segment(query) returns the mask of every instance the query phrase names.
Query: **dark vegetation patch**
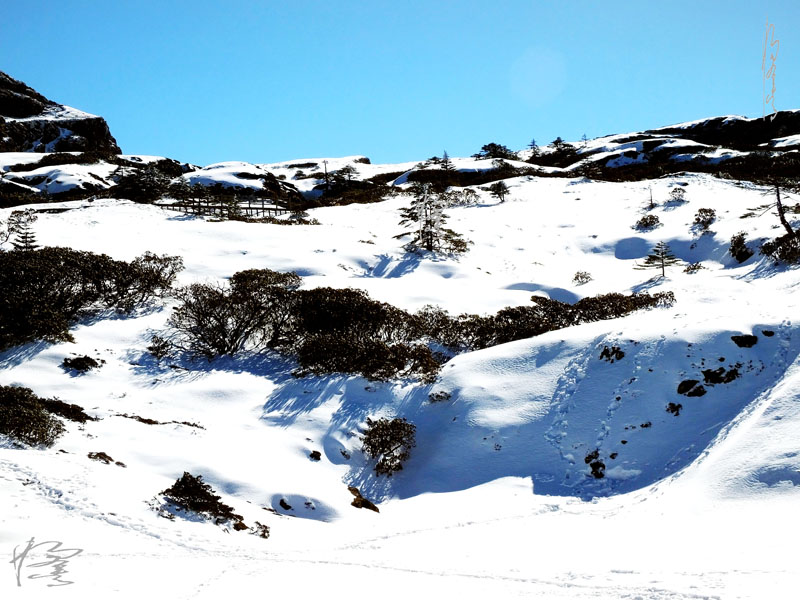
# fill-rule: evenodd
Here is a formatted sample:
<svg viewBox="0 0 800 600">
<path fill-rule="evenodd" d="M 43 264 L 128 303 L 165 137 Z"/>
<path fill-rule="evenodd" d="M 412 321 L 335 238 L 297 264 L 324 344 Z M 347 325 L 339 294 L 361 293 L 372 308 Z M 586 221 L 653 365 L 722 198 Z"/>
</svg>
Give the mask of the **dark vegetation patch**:
<svg viewBox="0 0 800 600">
<path fill-rule="evenodd" d="M 433 403 L 446 401 L 451 399 L 451 393 L 444 391 L 440 391 L 429 394 L 429 401 Z"/>
<path fill-rule="evenodd" d="M 218 525 L 233 521 L 233 529 L 238 530 L 247 529 L 242 516 L 234 513 L 232 507 L 220 502 L 220 496 L 216 495 L 210 485 L 204 482 L 201 475 L 194 476 L 187 472 L 171 486 L 161 492 L 165 499 L 179 510 L 191 512 L 201 515 L 211 520 Z"/>
<path fill-rule="evenodd" d="M 758 341 L 757 336 L 748 334 L 744 334 L 742 335 L 737 335 L 731 336 L 732 341 L 739 347 L 744 348 L 750 348 L 754 346 Z"/>
<path fill-rule="evenodd" d="M 413 314 L 371 298 L 361 290 L 324 287 L 299 291 L 301 280 L 296 274 L 254 269 L 233 274 L 228 285 L 195 284 L 176 290 L 175 295 L 181 303 L 170 318 L 173 342 L 178 348 L 210 360 L 218 356 L 233 355 L 244 350 L 260 351 L 272 348 L 294 357 L 298 362 L 297 376 L 338 372 L 359 374 L 371 379 L 385 380 L 400 376 L 416 377 L 432 383 L 446 356 L 431 349 L 442 346 L 452 352 L 478 349 L 529 337 L 581 323 L 624 316 L 635 310 L 673 304 L 672 292 L 627 295 L 609 294 L 583 299 L 573 305 L 533 296 L 533 306 L 506 308 L 491 316 L 463 314 L 453 317 L 440 308 L 428 306 Z M 618 359 L 622 351 L 618 349 L 613 355 Z"/>
<path fill-rule="evenodd" d="M 165 294 L 170 288 L 177 274 L 183 268 L 180 257 L 159 256 L 147 253 L 130 262 L 118 261 L 106 255 L 63 248 L 48 247 L 35 250 L 0 252 L 0 289 L 4 290 L 0 298 L 0 350 L 39 339 L 51 342 L 73 341 L 68 328 L 82 316 L 93 310 L 111 308 L 127 312 Z"/>
<path fill-rule="evenodd" d="M 642 231 L 646 231 L 654 228 L 660 225 L 660 220 L 658 216 L 650 214 L 645 215 L 638 220 L 634 226 L 635 229 Z"/>
<path fill-rule="evenodd" d="M 362 437 L 362 449 L 370 458 L 377 459 L 374 469 L 377 475 L 383 474 L 390 476 L 403 468 L 402 463 L 410 457 L 410 451 L 416 444 L 415 440 L 416 426 L 403 418 L 386 419 L 382 418 L 376 421 L 367 418 L 367 427 Z"/>
<path fill-rule="evenodd" d="M 755 252 L 746 245 L 746 235 L 744 232 L 740 232 L 731 237 L 729 252 L 738 263 L 742 263 L 752 257 Z"/>
<path fill-rule="evenodd" d="M 100 368 L 101 363 L 89 356 L 83 355 L 84 356 L 65 357 L 60 366 L 66 370 L 73 370 L 81 373 L 85 373 L 94 368 Z"/>
<path fill-rule="evenodd" d="M 183 421 L 176 421 L 174 420 L 165 422 L 161 422 L 156 420 L 135 415 L 129 415 L 125 413 L 115 415 L 117 416 L 134 420 L 147 425 L 155 425 L 176 424 L 188 426 L 201 429 L 205 429 L 204 427 L 196 423 Z"/>
<path fill-rule="evenodd" d="M 90 421 L 95 421 L 100 420 L 86 414 L 83 408 L 78 405 L 66 403 L 56 398 L 51 399 L 40 399 L 41 403 L 48 412 L 74 422 L 83 423 Z"/>
<path fill-rule="evenodd" d="M 800 234 L 791 235 L 787 233 L 773 240 L 769 240 L 763 244 L 760 249 L 761 254 L 768 256 L 777 262 L 783 262 L 789 264 L 796 264 L 800 263 Z"/>
<path fill-rule="evenodd" d="M 0 433 L 7 435 L 15 441 L 34 446 L 41 445 L 50 447 L 65 430 L 64 424 L 47 410 L 42 399 L 35 395 L 31 389 L 23 387 L 9 386 L 0 386 Z"/>
</svg>

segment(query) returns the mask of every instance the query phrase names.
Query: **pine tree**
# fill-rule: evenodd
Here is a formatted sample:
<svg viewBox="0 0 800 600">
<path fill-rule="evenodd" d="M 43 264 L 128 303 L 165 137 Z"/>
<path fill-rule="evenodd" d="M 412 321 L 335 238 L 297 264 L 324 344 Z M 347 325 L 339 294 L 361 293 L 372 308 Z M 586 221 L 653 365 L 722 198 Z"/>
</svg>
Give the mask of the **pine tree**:
<svg viewBox="0 0 800 600">
<path fill-rule="evenodd" d="M 641 270 L 653 268 L 662 270 L 662 277 L 665 276 L 665 267 L 679 263 L 681 260 L 673 255 L 669 246 L 666 242 L 659 242 L 641 264 L 637 264 L 634 268 Z"/>
<path fill-rule="evenodd" d="M 432 193 L 428 183 L 414 187 L 415 197 L 407 208 L 401 209 L 401 225 L 415 223 L 417 230 L 397 235 L 401 237 L 410 233 L 414 236 L 406 246 L 406 250 L 413 251 L 421 249 L 431 252 L 465 252 L 468 244 L 461 236 L 452 230 L 444 227 L 447 216 L 443 213 L 444 203 L 443 195 Z"/>
<path fill-rule="evenodd" d="M 449 156 L 445 149 L 440 164 L 443 171 L 450 172 L 455 170 L 451 160 L 450 161 Z"/>
<path fill-rule="evenodd" d="M 35 235 L 32 229 L 32 225 L 37 219 L 36 213 L 31 209 L 27 209 L 23 211 L 13 211 L 9 221 L 8 230 L 14 233 L 16 237 L 12 243 L 15 250 L 22 251 L 34 250 L 39 247 L 36 241 Z"/>
</svg>

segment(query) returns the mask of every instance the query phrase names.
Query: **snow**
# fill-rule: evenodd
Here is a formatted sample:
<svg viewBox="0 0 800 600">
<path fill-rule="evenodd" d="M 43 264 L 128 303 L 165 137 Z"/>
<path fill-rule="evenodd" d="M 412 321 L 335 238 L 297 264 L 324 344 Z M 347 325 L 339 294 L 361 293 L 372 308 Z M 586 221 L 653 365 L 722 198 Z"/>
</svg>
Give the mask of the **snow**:
<svg viewBox="0 0 800 600">
<path fill-rule="evenodd" d="M 11 122 L 51 121 L 72 120 L 79 119 L 100 118 L 95 115 L 64 105 L 56 105 L 47 105 L 41 114 L 22 118 L 4 117 L 5 120 Z"/>
<path fill-rule="evenodd" d="M 0 384 L 30 386 L 37 394 L 79 404 L 100 421 L 67 425 L 68 432 L 50 449 L 16 449 L 0 441 L 0 557 L 34 536 L 85 550 L 67 564 L 71 585 L 58 589 L 60 597 L 133 597 L 215 598 L 257 590 L 339 598 L 368 593 L 394 598 L 410 594 L 550 598 L 792 598 L 800 575 L 796 560 L 800 487 L 800 348 L 797 270 L 776 268 L 758 254 L 740 266 L 726 253 L 731 236 L 745 229 L 749 241 L 777 236 L 775 215 L 740 216 L 764 202 L 762 188 L 690 173 L 641 182 L 610 183 L 578 179 L 521 177 L 505 180 L 511 191 L 503 204 L 477 188 L 478 205 L 448 209 L 448 226 L 474 242 L 461 258 L 408 255 L 401 249 L 399 211 L 410 199 L 400 196 L 377 204 L 312 209 L 321 226 L 301 226 L 216 222 L 122 200 L 58 203 L 66 212 L 40 214 L 33 227 L 39 243 L 102 252 L 126 261 L 146 251 L 182 255 L 186 266 L 178 282 L 221 281 L 246 268 L 297 270 L 306 286 L 356 287 L 408 311 L 433 303 L 455 313 L 490 314 L 506 306 L 528 305 L 533 294 L 570 302 L 600 293 L 673 290 L 675 306 L 654 309 L 455 356 L 433 386 L 411 381 L 373 382 L 347 375 L 293 379 L 291 361 L 275 354 L 159 365 L 145 350 L 153 333 L 163 331 L 175 301 L 127 316 L 107 314 L 74 326 L 75 343 L 34 343 L 0 354 Z M 258 520 L 273 530 L 269 540 L 194 520 L 160 518 L 147 504 L 185 471 L 201 475 L 249 526 Z M 417 444 L 403 470 L 389 479 L 376 477 L 357 440 L 367 417 L 403 415 L 417 425 Z M 236 173 L 294 172 L 286 166 L 225 162 L 183 176 L 228 185 L 259 182 Z M 670 266 L 666 278 L 631 268 L 659 241 L 667 241 L 678 258 L 707 267 L 692 275 Z M 738 369 L 740 376 L 727 384 L 708 384 L 702 398 L 677 395 L 677 384 L 717 368 Z M 349 158 L 328 160 L 329 171 L 351 163 L 362 177 L 409 170 L 416 165 L 366 165 Z M 58 366 L 71 353 L 105 359 L 102 368 L 73 377 Z M 632 228 L 647 206 L 651 188 L 661 226 L 644 234 Z M 718 216 L 704 235 L 691 226 L 698 208 L 713 208 Z M 380 514 L 351 507 L 350 484 L 379 505 Z M 22 579 L 23 594 L 42 594 L 49 579 Z M 597 449 L 606 477 L 595 479 L 585 458 Z M 452 159 L 458 169 L 490 168 L 491 161 Z M 669 190 L 685 183 L 687 203 L 669 204 Z M 743 333 L 756 335 L 757 345 L 741 349 L 730 338 Z M 101 450 L 127 466 L 106 465 L 86 457 Z M 599 358 L 604 346 L 625 351 L 614 363 Z M 6 569 L 0 591 L 17 589 L 13 569 Z M 579 269 L 594 276 L 583 286 L 571 281 Z M 447 391 L 451 399 L 431 404 L 429 393 Z M 152 418 L 166 424 L 145 425 L 122 414 Z M 669 401 L 683 404 L 678 417 L 664 410 Z M 312 449 L 322 453 L 319 463 L 307 458 Z"/>
<path fill-rule="evenodd" d="M 111 174 L 116 170 L 117 166 L 102 161 L 98 163 L 86 165 L 71 164 L 65 165 L 40 167 L 29 171 L 20 171 L 6 174 L 6 179 L 28 185 L 33 188 L 53 194 L 77 188 L 99 187 L 104 190 L 112 185 L 110 178 Z"/>
</svg>

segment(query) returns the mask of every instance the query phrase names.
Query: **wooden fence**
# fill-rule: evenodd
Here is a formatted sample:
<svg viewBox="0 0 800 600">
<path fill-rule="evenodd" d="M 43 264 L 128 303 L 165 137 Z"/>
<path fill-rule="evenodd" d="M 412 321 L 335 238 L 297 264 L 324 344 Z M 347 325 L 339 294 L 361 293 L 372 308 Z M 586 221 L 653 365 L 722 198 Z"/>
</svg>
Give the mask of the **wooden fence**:
<svg viewBox="0 0 800 600">
<path fill-rule="evenodd" d="M 203 216 L 214 216 L 222 218 L 240 217 L 255 218 L 285 214 L 291 211 L 286 207 L 273 204 L 271 200 L 260 198 L 252 198 L 225 200 L 218 198 L 196 198 L 178 202 L 158 204 L 161 208 L 168 210 L 174 210 L 182 213 Z"/>
</svg>

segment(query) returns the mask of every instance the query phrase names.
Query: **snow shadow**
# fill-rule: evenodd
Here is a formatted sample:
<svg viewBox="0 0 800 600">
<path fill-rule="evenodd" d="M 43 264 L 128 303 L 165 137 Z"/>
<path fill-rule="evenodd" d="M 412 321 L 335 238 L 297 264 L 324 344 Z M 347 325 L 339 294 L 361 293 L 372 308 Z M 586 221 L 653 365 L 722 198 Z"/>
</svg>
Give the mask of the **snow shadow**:
<svg viewBox="0 0 800 600">
<path fill-rule="evenodd" d="M 640 259 L 646 256 L 651 252 L 652 244 L 643 238 L 637 237 L 633 237 L 620 240 L 614 245 L 614 254 L 615 258 L 622 260 Z"/>
<path fill-rule="evenodd" d="M 20 365 L 34 358 L 52 344 L 48 342 L 42 341 L 35 341 L 15 347 L 0 353 L 0 369 L 9 369 Z"/>
<path fill-rule="evenodd" d="M 409 253 L 404 255 L 399 259 L 395 257 L 384 254 L 378 256 L 378 262 L 372 267 L 367 269 L 367 274 L 363 275 L 366 277 L 391 278 L 397 278 L 409 274 L 418 268 L 422 258 L 418 255 Z"/>
<path fill-rule="evenodd" d="M 569 290 L 557 287 L 553 287 L 532 283 L 520 282 L 505 287 L 504 289 L 511 290 L 518 290 L 532 292 L 544 292 L 550 299 L 569 304 L 573 304 L 580 300 L 580 296 Z"/>
<path fill-rule="evenodd" d="M 296 494 L 275 494 L 269 500 L 268 505 L 279 514 L 306 519 L 322 521 L 331 521 L 339 517 L 339 513 L 333 508 L 319 499 Z"/>
</svg>

